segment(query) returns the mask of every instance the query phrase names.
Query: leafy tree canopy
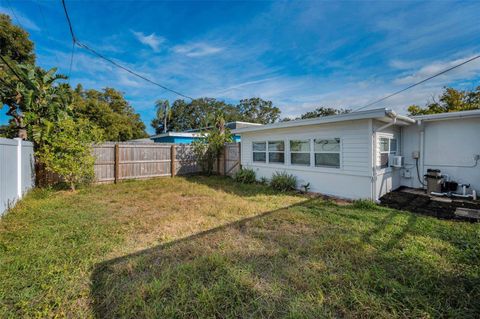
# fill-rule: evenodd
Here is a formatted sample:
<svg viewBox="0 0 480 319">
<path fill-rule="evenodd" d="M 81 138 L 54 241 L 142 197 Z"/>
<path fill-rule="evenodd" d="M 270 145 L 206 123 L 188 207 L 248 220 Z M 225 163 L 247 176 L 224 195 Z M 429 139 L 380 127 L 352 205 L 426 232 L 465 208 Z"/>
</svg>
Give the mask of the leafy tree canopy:
<svg viewBox="0 0 480 319">
<path fill-rule="evenodd" d="M 279 108 L 274 106 L 271 101 L 266 101 L 260 98 L 251 98 L 249 99 L 244 99 L 240 101 L 236 108 L 240 116 L 242 121 L 250 122 L 255 123 L 268 124 L 276 122 L 279 119 L 281 112 Z"/>
<path fill-rule="evenodd" d="M 105 88 L 101 92 L 93 89 L 85 90 L 79 84 L 74 91 L 73 98 L 74 112 L 76 117 L 87 119 L 98 127 L 104 131 L 104 139 L 110 141 L 124 141 L 134 139 L 147 137 L 145 130 L 145 126 L 141 119 L 139 114 L 135 112 L 132 106 L 125 99 L 122 93 L 112 88 Z"/>
<path fill-rule="evenodd" d="M 328 107 L 318 107 L 312 111 L 307 112 L 301 115 L 299 119 L 305 119 L 321 117 L 334 115 L 345 114 L 350 112 L 352 110 L 346 109 L 340 108 L 340 109 Z"/>
<path fill-rule="evenodd" d="M 464 91 L 451 88 L 445 88 L 438 101 L 434 99 L 433 102 L 427 103 L 425 107 L 423 107 L 416 105 L 412 105 L 408 107 L 408 111 L 411 116 L 451 112 L 471 110 L 480 109 L 480 85 L 477 88 L 471 91 L 466 90 Z"/>
<path fill-rule="evenodd" d="M 189 102 L 182 100 L 175 100 L 168 113 L 167 131 L 182 131 L 190 129 L 197 129 L 215 125 L 211 115 L 220 112 L 223 118 L 226 122 L 239 121 L 243 121 L 266 124 L 276 122 L 280 116 L 280 109 L 273 106 L 271 101 L 266 101 L 259 98 L 242 99 L 238 105 L 233 105 L 211 98 L 200 98 Z M 157 116 L 152 122 L 152 127 L 159 133 L 163 132 L 165 116 L 165 112 L 157 112 Z"/>
<path fill-rule="evenodd" d="M 5 57 L 9 57 L 10 59 L 19 63 L 27 63 L 32 64 L 35 62 L 34 45 L 30 39 L 28 33 L 20 27 L 13 25 L 10 17 L 4 14 L 0 14 L 0 54 Z"/>
</svg>

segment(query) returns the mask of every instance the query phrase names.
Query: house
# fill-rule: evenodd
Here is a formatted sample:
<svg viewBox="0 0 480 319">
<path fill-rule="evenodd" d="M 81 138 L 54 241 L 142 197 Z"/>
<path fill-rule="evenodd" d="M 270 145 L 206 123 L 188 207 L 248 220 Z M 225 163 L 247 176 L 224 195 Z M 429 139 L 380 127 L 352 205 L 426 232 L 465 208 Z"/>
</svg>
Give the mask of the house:
<svg viewBox="0 0 480 319">
<path fill-rule="evenodd" d="M 193 141 L 202 137 L 202 130 L 208 130 L 208 128 L 204 129 L 195 129 L 187 130 L 183 132 L 169 132 L 156 135 L 149 137 L 156 143 L 168 143 L 185 144 L 189 144 L 193 142 Z M 231 130 L 247 127 L 260 125 L 262 124 L 246 122 L 235 121 L 233 122 L 229 122 L 225 124 L 225 127 Z M 234 134 L 233 137 L 234 142 L 240 142 L 240 136 Z"/>
<path fill-rule="evenodd" d="M 377 109 L 311 119 L 299 120 L 236 129 L 232 132 L 242 137 L 241 162 L 243 167 L 255 170 L 258 178 L 263 177 L 270 178 L 274 172 L 284 171 L 297 177 L 298 187 L 310 183 L 310 191 L 352 199 L 366 198 L 376 200 L 385 194 L 401 186 L 419 187 L 428 168 L 441 169 L 451 180 L 470 184 L 470 188 L 480 192 L 480 167 L 478 158 L 480 153 L 480 110 L 411 117 L 400 115 L 387 108 Z"/>
</svg>

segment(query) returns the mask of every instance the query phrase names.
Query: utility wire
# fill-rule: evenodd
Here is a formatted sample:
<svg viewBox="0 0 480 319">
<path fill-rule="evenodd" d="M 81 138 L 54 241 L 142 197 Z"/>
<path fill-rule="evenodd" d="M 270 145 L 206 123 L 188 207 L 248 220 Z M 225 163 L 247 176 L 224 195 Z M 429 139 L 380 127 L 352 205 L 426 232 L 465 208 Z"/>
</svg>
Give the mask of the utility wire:
<svg viewBox="0 0 480 319">
<path fill-rule="evenodd" d="M 68 83 L 70 83 L 70 80 L 72 68 L 74 58 L 75 50 L 75 42 L 72 42 L 72 46 L 70 60 L 68 76 Z"/>
<path fill-rule="evenodd" d="M 148 78 L 130 69 L 103 55 L 87 45 L 81 42 L 76 38 L 70 18 L 68 12 L 65 2 L 65 0 L 62 0 L 62 4 L 64 9 L 69 28 L 73 43 L 78 46 L 86 50 L 100 58 L 125 71 L 143 80 L 159 87 L 165 90 L 173 93 L 179 96 L 193 100 L 193 98 L 178 91 L 171 89 Z"/>
<path fill-rule="evenodd" d="M 6 0 L 7 4 L 8 5 L 10 10 L 12 14 L 16 20 L 18 24 L 21 28 L 25 30 L 25 29 L 22 24 L 20 20 L 16 14 L 10 2 L 10 0 Z"/>
<path fill-rule="evenodd" d="M 39 10 L 42 20 L 44 28 L 47 34 L 47 37 L 50 38 L 51 41 L 53 41 L 53 38 L 50 32 L 48 27 L 43 9 L 41 4 L 37 1 L 35 1 L 36 4 Z M 60 66 L 60 60 L 59 62 L 58 56 L 56 52 L 54 52 L 54 56 L 58 66 L 59 64 Z"/>
<path fill-rule="evenodd" d="M 72 40 L 72 46 L 70 60 L 68 76 L 68 83 L 70 83 L 71 74 L 74 57 L 75 51 L 75 46 L 77 41 L 74 33 L 70 18 L 66 7 L 65 0 L 62 0 L 62 3 L 66 17 L 68 23 L 71 36 Z"/>
<path fill-rule="evenodd" d="M 35 90 L 37 89 L 34 87 L 32 87 L 32 85 L 24 80 L 16 71 L 5 58 L 1 55 L 0 54 L 0 58 L 10 70 L 23 84 L 29 88 L 33 88 Z"/>
<path fill-rule="evenodd" d="M 463 62 L 448 68 L 427 78 L 413 84 L 407 87 L 395 92 L 380 99 L 372 102 L 359 108 L 353 110 L 353 112 L 355 112 L 366 108 L 373 105 L 390 98 L 403 92 L 412 88 L 428 81 L 434 78 L 444 74 L 450 71 L 466 64 L 479 58 L 480 58 L 480 55 L 477 55 Z"/>
</svg>

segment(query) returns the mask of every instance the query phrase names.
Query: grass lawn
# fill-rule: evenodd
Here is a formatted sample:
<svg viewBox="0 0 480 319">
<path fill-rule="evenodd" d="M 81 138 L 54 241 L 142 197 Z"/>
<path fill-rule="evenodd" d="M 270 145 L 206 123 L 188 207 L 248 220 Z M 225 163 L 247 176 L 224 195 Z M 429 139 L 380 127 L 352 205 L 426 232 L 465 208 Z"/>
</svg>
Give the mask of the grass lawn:
<svg viewBox="0 0 480 319">
<path fill-rule="evenodd" d="M 116 185 L 102 185 L 80 190 L 76 193 L 35 190 L 0 221 L 0 317 L 191 318 L 228 318 L 415 317 L 441 317 L 480 318 L 480 224 L 446 221 L 364 204 L 341 204 L 289 194 L 278 194 L 261 185 L 239 185 L 228 179 L 216 177 L 193 177 L 126 182 Z"/>
</svg>

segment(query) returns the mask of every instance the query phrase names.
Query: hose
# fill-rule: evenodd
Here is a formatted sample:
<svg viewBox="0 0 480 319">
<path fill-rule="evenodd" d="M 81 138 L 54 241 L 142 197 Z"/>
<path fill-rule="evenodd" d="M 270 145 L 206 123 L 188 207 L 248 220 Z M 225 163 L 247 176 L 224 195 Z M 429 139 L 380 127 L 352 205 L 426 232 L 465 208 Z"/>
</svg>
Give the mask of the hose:
<svg viewBox="0 0 480 319">
<path fill-rule="evenodd" d="M 423 187 L 427 186 L 425 185 L 420 177 L 419 168 L 418 161 L 418 157 L 416 160 L 416 166 L 417 176 L 420 183 Z"/>
</svg>

